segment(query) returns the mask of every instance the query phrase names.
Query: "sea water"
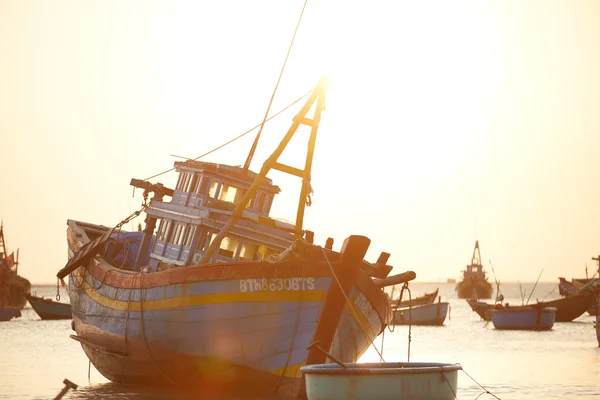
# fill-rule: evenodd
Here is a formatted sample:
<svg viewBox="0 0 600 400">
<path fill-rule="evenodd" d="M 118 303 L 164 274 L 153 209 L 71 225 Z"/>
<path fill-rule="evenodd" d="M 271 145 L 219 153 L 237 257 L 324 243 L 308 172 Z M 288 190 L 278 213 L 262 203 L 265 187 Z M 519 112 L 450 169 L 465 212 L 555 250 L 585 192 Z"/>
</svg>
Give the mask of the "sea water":
<svg viewBox="0 0 600 400">
<path fill-rule="evenodd" d="M 387 330 L 375 340 L 376 351 L 372 346 L 359 361 L 379 361 L 378 351 L 382 352 L 385 361 L 407 361 L 410 353 L 410 361 L 461 363 L 465 372 L 459 372 L 457 399 L 493 399 L 493 395 L 502 399 L 600 399 L 600 351 L 593 326 L 594 318 L 586 313 L 571 323 L 556 323 L 551 331 L 499 331 L 473 313 L 465 300 L 458 299 L 452 283 L 410 283 L 413 298 L 439 288 L 442 300 L 450 303 L 449 315 L 443 327 L 412 326 L 404 326 L 397 326 L 393 332 Z M 64 386 L 62 382 L 66 378 L 80 386 L 77 390 L 68 392 L 63 399 L 96 399 L 101 400 L 124 399 L 149 400 L 166 398 L 180 400 L 196 399 L 202 397 L 175 389 L 157 389 L 122 385 L 110 383 L 91 366 L 79 343 L 69 338 L 72 333 L 70 320 L 42 321 L 29 306 L 20 318 L 7 322 L 0 322 L 0 399 L 53 399 Z M 529 297 L 534 283 L 503 283 L 501 289 L 508 303 L 521 305 L 521 293 L 526 289 L 525 302 Z M 529 301 L 559 299 L 557 283 L 539 283 Z M 53 298 L 57 287 L 35 286 L 31 289 L 38 294 Z M 67 301 L 65 292 L 61 289 L 62 301 Z"/>
</svg>

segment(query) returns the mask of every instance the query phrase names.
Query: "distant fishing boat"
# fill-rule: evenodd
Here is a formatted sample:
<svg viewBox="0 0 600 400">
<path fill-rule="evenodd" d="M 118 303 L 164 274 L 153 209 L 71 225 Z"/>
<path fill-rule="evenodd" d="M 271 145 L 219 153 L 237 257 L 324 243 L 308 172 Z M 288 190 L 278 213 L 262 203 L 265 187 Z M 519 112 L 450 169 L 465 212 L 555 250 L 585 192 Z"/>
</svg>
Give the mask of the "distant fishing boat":
<svg viewBox="0 0 600 400">
<path fill-rule="evenodd" d="M 41 297 L 29 294 L 25 295 L 34 310 L 42 320 L 48 320 L 71 319 L 72 317 L 70 304 L 62 303 Z"/>
<path fill-rule="evenodd" d="M 493 308 L 490 312 L 491 320 L 495 328 L 499 330 L 551 330 L 554 324 L 556 313 L 556 308 L 550 307 L 544 307 L 537 305 L 532 306 L 521 306 L 513 307 Z"/>
<path fill-rule="evenodd" d="M 428 293 L 422 296 L 409 300 L 404 300 L 398 301 L 398 299 L 392 300 L 392 307 L 397 308 L 409 307 L 412 304 L 413 307 L 419 305 L 432 304 L 438 296 L 439 287 L 434 292 Z"/>
<path fill-rule="evenodd" d="M 18 275 L 19 255 L 19 251 L 17 248 L 16 259 L 14 251 L 9 255 L 7 251 L 3 228 L 3 224 L 0 224 L 0 321 L 7 321 L 21 316 L 21 311 L 25 306 L 27 302 L 25 295 L 30 292 L 31 284 L 27 279 Z"/>
<path fill-rule="evenodd" d="M 307 350 L 308 344 L 318 341 L 324 349 L 345 362 L 355 362 L 392 319 L 391 304 L 383 288 L 415 279 L 414 271 L 389 277 L 388 253 L 382 253 L 375 264 L 363 260 L 371 241 L 367 237 L 354 235 L 347 238 L 339 252 L 333 250 L 333 240 L 327 240 L 325 248 L 313 244 L 313 234 L 302 227 L 305 205 L 310 205 L 312 157 L 327 83 L 322 80 L 294 119 L 289 131 L 258 174 L 245 168 L 191 160 L 174 163 L 179 178 L 174 189 L 133 178 L 130 185 L 144 189 L 144 198 L 153 193 L 153 199 L 144 205 L 146 225 L 139 241 L 119 230 L 130 218 L 112 229 L 100 225 L 69 220 L 67 234 L 70 258 L 67 265 L 56 275 L 61 279 L 69 275 L 69 292 L 76 340 L 99 372 L 111 381 L 150 385 L 177 385 L 211 393 L 241 393 L 259 396 L 296 396 L 302 386 L 300 366 L 325 363 L 327 357 L 316 350 Z M 303 178 L 295 225 L 269 216 L 275 195 L 281 190 L 266 175 L 272 168 Z M 311 129 L 304 171 L 279 163 L 278 158 L 302 123 Z M 314 105 L 314 116 L 306 114 Z"/>
<path fill-rule="evenodd" d="M 590 307 L 594 300 L 594 296 L 588 293 L 581 293 L 576 295 L 564 298 L 549 301 L 537 302 L 537 305 L 541 305 L 543 307 L 551 307 L 556 308 L 555 322 L 570 322 L 584 314 Z M 473 311 L 477 313 L 481 318 L 487 321 L 491 321 L 490 310 L 496 308 L 501 308 L 504 307 L 500 304 L 495 305 L 486 302 L 478 301 L 474 299 L 466 299 L 467 302 Z M 511 308 L 526 307 L 528 306 L 510 306 Z"/>
<path fill-rule="evenodd" d="M 443 325 L 447 316 L 449 307 L 449 303 L 440 301 L 435 303 L 419 305 L 411 307 L 394 308 L 392 324 L 395 325 L 408 325 L 409 323 L 412 325 Z"/>
<path fill-rule="evenodd" d="M 492 297 L 493 288 L 487 277 L 482 265 L 480 251 L 478 241 L 476 241 L 471 262 L 463 272 L 462 280 L 457 284 L 455 289 L 457 292 L 459 298 L 468 299 L 472 298 L 477 299 L 488 299 Z"/>
</svg>

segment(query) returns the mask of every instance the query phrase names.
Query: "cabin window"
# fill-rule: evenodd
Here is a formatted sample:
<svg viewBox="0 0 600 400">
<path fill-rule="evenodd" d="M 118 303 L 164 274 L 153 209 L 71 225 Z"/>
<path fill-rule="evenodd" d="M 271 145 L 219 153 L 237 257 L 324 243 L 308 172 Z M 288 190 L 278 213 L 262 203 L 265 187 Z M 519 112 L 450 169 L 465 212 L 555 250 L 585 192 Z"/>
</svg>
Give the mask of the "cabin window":
<svg viewBox="0 0 600 400">
<path fill-rule="evenodd" d="M 180 245 L 182 241 L 183 237 L 184 225 L 180 223 L 176 223 L 174 228 L 174 232 L 172 236 L 173 238 L 172 243 L 176 245 Z"/>
<path fill-rule="evenodd" d="M 186 191 L 188 191 L 191 180 L 191 178 L 193 174 L 189 173 L 181 173 L 177 184 L 176 187 L 177 190 Z"/>
<path fill-rule="evenodd" d="M 234 258 L 238 247 L 240 243 L 240 240 L 235 238 L 229 237 L 224 237 L 221 243 L 220 247 L 219 254 L 229 258 Z"/>
<path fill-rule="evenodd" d="M 263 210 L 266 198 L 266 196 L 263 192 L 259 193 L 258 198 L 256 210 L 259 212 L 262 212 Z"/>
<path fill-rule="evenodd" d="M 229 185 L 229 184 L 224 183 L 222 186 L 221 192 L 219 198 L 219 200 L 221 200 L 233 203 L 236 197 L 237 192 L 237 188 Z"/>
<path fill-rule="evenodd" d="M 195 187 L 195 192 L 201 194 L 208 194 L 209 190 L 210 178 L 206 177 L 203 177 L 199 179 L 196 189 Z"/>
<path fill-rule="evenodd" d="M 239 258 L 241 259 L 250 260 L 260 259 L 260 255 L 258 252 L 258 248 L 259 246 L 253 243 L 245 242 L 243 242 L 242 245 Z"/>
<path fill-rule="evenodd" d="M 209 196 L 213 198 L 216 198 L 218 195 L 219 184 L 220 182 L 216 180 L 212 180 L 209 192 Z"/>
<path fill-rule="evenodd" d="M 161 226 L 161 231 L 160 231 L 158 236 L 158 240 L 163 241 L 165 241 L 167 239 L 168 235 L 171 225 L 172 221 L 168 220 L 165 221 L 164 220 Z"/>
<path fill-rule="evenodd" d="M 196 231 L 196 227 L 194 226 L 189 226 L 187 230 L 186 231 L 186 235 L 184 240 L 183 243 L 185 247 L 189 247 L 191 246 L 193 237 Z"/>
<path fill-rule="evenodd" d="M 186 192 L 189 191 L 190 183 L 191 183 L 191 179 L 193 175 L 194 174 L 186 174 L 186 175 L 184 183 L 182 190 L 182 191 Z"/>
<path fill-rule="evenodd" d="M 188 189 L 185 190 L 190 192 L 195 191 L 196 188 L 198 184 L 199 178 L 199 177 L 196 173 L 192 174 L 191 175 L 189 186 Z"/>
<path fill-rule="evenodd" d="M 269 213 L 272 204 L 273 198 L 273 196 L 269 195 L 268 195 L 265 203 L 265 212 L 268 213 Z"/>
<path fill-rule="evenodd" d="M 280 252 L 278 251 L 267 247 L 263 245 L 259 246 L 258 251 L 260 259 L 265 260 L 266 260 L 272 255 L 277 254 Z"/>
<path fill-rule="evenodd" d="M 223 238 L 219 247 L 218 254 L 225 257 L 230 258 L 234 258 L 238 247 L 240 243 L 240 240 L 236 238 L 226 236 Z M 209 245 L 210 246 L 214 240 L 218 233 L 212 233 Z M 208 247 L 204 250 L 208 249 Z"/>
</svg>

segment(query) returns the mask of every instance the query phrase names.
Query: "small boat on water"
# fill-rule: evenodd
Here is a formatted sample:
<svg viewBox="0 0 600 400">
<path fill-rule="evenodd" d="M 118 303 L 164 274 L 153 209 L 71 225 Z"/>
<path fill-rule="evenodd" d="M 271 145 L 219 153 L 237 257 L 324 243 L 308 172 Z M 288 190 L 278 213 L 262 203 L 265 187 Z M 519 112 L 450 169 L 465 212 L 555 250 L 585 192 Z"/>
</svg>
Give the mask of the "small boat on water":
<svg viewBox="0 0 600 400">
<path fill-rule="evenodd" d="M 476 240 L 471 262 L 463 272 L 463 276 L 461 280 L 455 287 L 459 298 L 468 299 L 487 299 L 492 298 L 493 288 L 487 277 L 482 265 L 479 244 Z"/>
<path fill-rule="evenodd" d="M 543 307 L 551 307 L 556 308 L 555 322 L 570 322 L 584 314 L 591 306 L 595 297 L 589 293 L 581 293 L 576 295 L 554 300 L 541 302 L 537 302 L 536 305 L 540 305 Z M 493 304 L 472 299 L 467 299 L 467 301 L 472 310 L 478 314 L 483 319 L 487 321 L 491 321 L 490 310 L 496 308 L 503 308 L 501 304 Z M 525 306 L 509 306 L 514 309 Z"/>
<path fill-rule="evenodd" d="M 422 296 L 409 300 L 403 300 L 399 301 L 398 299 L 392 301 L 392 307 L 397 308 L 409 307 L 412 303 L 412 307 L 421 305 L 432 304 L 438 296 L 439 287 L 434 292 L 428 293 Z"/>
<path fill-rule="evenodd" d="M 429 325 L 440 326 L 444 324 L 449 310 L 449 303 L 440 301 L 436 303 L 419 305 L 411 307 L 394 308 L 392 323 L 394 325 Z"/>
<path fill-rule="evenodd" d="M 598 269 L 592 278 L 587 278 L 587 265 L 586 268 L 586 278 L 572 278 L 570 282 L 563 277 L 559 277 L 559 294 L 567 298 L 579 294 L 586 293 L 591 294 L 597 299 L 597 295 L 595 289 L 596 286 L 600 285 L 600 267 L 600 256 L 591 258 L 598 263 Z M 592 300 L 592 302 L 587 310 L 589 314 L 593 316 L 598 314 L 595 307 L 595 300 Z"/>
<path fill-rule="evenodd" d="M 175 385 L 210 394 L 239 393 L 256 396 L 296 396 L 302 386 L 300 366 L 326 363 L 326 356 L 315 350 L 307 350 L 308 344 L 318 341 L 325 350 L 344 362 L 355 362 L 392 320 L 392 308 L 384 288 L 414 279 L 414 272 L 390 276 L 389 253 L 382 253 L 374 264 L 363 259 L 371 242 L 366 236 L 350 235 L 338 251 L 333 250 L 333 240 L 327 240 L 325 247 L 314 245 L 312 232 L 302 228 L 305 206 L 310 204 L 310 170 L 321 112 L 324 107 L 326 81 L 322 80 L 294 119 L 292 126 L 258 173 L 242 167 L 191 160 L 174 163 L 179 178 L 174 189 L 133 178 L 130 185 L 144 190 L 145 227 L 138 245 L 129 244 L 131 238 L 119 230 L 135 213 L 113 228 L 69 219 L 67 232 L 70 260 L 57 275 L 60 280 L 69 276 L 69 294 L 76 340 L 97 370 L 110 381 L 146 385 Z M 295 225 L 269 216 L 275 195 L 281 190 L 265 176 L 272 168 L 303 178 Z M 282 164 L 277 160 L 301 124 L 308 126 L 310 133 L 304 170 Z"/>
<path fill-rule="evenodd" d="M 344 366 L 333 364 L 312 365 L 302 367 L 301 372 L 305 374 L 306 384 L 306 393 L 309 400 L 344 400 L 348 399 L 361 400 L 377 399 L 382 400 L 454 400 L 456 396 L 458 380 L 458 371 L 463 368 L 460 364 L 435 363 L 430 362 L 390 362 L 386 363 L 349 363 Z"/>
<path fill-rule="evenodd" d="M 27 279 L 18 275 L 19 255 L 19 251 L 17 248 L 16 259 L 14 251 L 9 255 L 7 251 L 3 228 L 3 224 L 0 224 L 0 321 L 7 321 L 21 316 L 21 312 L 25 307 L 27 302 L 26 295 L 31 290 L 31 284 Z"/>
<path fill-rule="evenodd" d="M 544 307 L 537 305 L 531 306 L 523 306 L 513 307 L 493 308 L 490 312 L 491 320 L 495 328 L 499 330 L 551 330 L 554 324 L 556 313 L 556 308 L 550 307 Z"/>
<path fill-rule="evenodd" d="M 36 296 L 31 294 L 27 294 L 26 297 L 34 310 L 42 320 L 47 320 L 72 319 L 71 307 L 70 304 L 60 302 Z"/>
</svg>

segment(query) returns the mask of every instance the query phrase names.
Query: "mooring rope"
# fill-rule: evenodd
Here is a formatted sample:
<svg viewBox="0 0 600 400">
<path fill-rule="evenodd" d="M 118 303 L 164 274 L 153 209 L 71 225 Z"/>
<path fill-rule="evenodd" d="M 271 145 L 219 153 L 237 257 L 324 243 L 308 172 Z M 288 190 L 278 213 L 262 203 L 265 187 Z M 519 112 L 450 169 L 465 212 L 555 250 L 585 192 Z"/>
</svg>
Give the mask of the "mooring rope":
<svg viewBox="0 0 600 400">
<path fill-rule="evenodd" d="M 250 129 L 241 134 L 225 143 L 195 158 L 190 159 L 194 161 L 204 157 L 230 144 L 248 134 L 260 127 L 262 124 L 261 122 Z M 265 122 L 267 122 L 278 116 L 284 112 L 288 109 L 293 106 L 313 92 L 310 90 L 279 111 L 268 118 Z M 175 170 L 175 167 L 174 167 L 161 172 L 144 179 L 144 182 L 154 178 Z M 187 157 L 174 156 L 176 157 L 188 159 Z"/>
<path fill-rule="evenodd" d="M 285 364 L 277 384 L 273 392 L 276 393 L 280 386 L 283 380 L 285 373 L 291 359 L 291 354 L 292 354 L 299 325 L 299 318 L 303 303 L 303 295 L 304 285 L 301 284 L 300 287 L 299 295 L 296 313 L 295 317 L 294 328 L 288 353 Z M 301 281 L 304 279 L 306 263 L 302 263 L 301 277 Z"/>
<path fill-rule="evenodd" d="M 493 397 L 499 400 L 501 399 L 498 397 L 478 382 L 462 368 L 460 369 L 474 382 L 482 389 L 483 389 L 483 392 L 478 395 L 476 399 L 480 397 L 480 396 L 484 394 L 488 394 Z"/>
<path fill-rule="evenodd" d="M 177 387 L 182 387 L 167 375 L 160 367 L 157 363 L 152 353 L 145 334 L 145 330 L 143 304 L 143 293 L 145 293 L 144 298 L 147 294 L 147 288 L 145 292 L 143 290 L 143 282 L 144 272 L 139 272 L 140 280 L 140 315 L 141 329 L 142 337 L 151 360 L 153 364 L 159 373 L 169 381 Z"/>
</svg>

